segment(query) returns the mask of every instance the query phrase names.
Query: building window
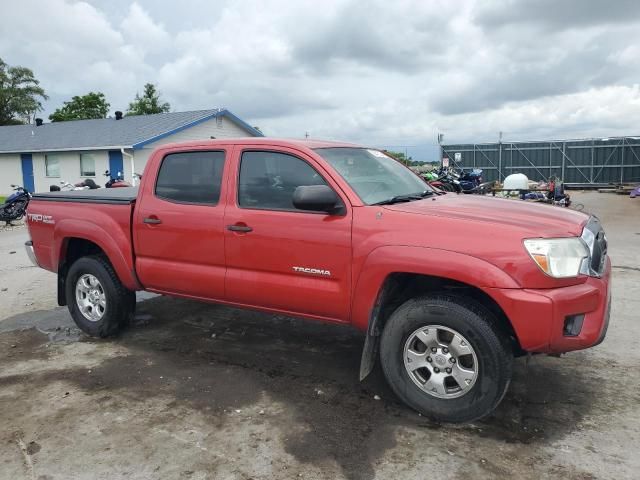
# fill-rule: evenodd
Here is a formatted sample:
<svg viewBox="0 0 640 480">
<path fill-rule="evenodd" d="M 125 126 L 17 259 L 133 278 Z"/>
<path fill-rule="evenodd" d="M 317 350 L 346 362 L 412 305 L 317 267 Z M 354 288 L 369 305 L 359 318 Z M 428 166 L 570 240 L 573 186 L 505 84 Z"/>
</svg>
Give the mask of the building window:
<svg viewBox="0 0 640 480">
<path fill-rule="evenodd" d="M 83 177 L 95 177 L 95 158 L 93 154 L 83 153 L 80 156 L 80 175 Z"/>
<path fill-rule="evenodd" d="M 52 154 L 45 154 L 45 175 L 48 177 L 60 177 L 60 155 Z"/>
</svg>

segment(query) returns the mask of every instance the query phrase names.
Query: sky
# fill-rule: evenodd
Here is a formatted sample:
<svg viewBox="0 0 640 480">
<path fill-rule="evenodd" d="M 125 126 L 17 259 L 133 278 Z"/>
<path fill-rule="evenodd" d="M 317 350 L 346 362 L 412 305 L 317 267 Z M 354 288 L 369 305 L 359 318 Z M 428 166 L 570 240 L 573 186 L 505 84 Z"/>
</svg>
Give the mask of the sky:
<svg viewBox="0 0 640 480">
<path fill-rule="evenodd" d="M 81 1 L 61 0 L 1 0 L 0 56 L 7 64 L 30 67 L 50 97 L 41 116 L 45 118 L 66 99 L 92 91 L 104 92 L 113 112 L 124 109 L 146 82 L 155 83 L 174 111 L 226 107 L 270 136 L 344 140 L 403 151 L 419 160 L 437 159 L 436 134 L 444 133 L 444 143 L 496 141 L 501 131 L 505 141 L 640 135 L 640 0 L 551 0 L 441 1 L 419 0 L 325 0 L 321 1 L 241 0 L 136 0 Z"/>
</svg>

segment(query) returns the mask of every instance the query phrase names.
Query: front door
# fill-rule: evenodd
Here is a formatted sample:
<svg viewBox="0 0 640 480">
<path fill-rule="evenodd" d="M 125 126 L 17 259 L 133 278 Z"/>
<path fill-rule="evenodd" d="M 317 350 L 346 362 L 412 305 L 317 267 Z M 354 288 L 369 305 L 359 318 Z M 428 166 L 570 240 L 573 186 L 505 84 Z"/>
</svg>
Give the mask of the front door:
<svg viewBox="0 0 640 480">
<path fill-rule="evenodd" d="M 226 299 L 233 302 L 345 322 L 349 320 L 351 280 L 351 207 L 347 202 L 340 216 L 299 210 L 292 205 L 292 195 L 297 186 L 327 184 L 346 202 L 346 198 L 313 158 L 287 148 L 270 149 L 261 147 L 259 151 L 237 148 L 234 154 L 235 189 L 229 189 L 225 219 L 225 245 L 227 269 L 226 280 Z"/>
<path fill-rule="evenodd" d="M 134 222 L 136 269 L 141 283 L 148 289 L 165 293 L 180 294 L 208 299 L 222 299 L 224 295 L 224 236 L 223 232 L 224 198 L 223 176 L 226 154 L 224 150 L 212 151 L 194 151 L 169 153 L 162 159 L 156 180 L 145 181 L 139 196 Z"/>
<path fill-rule="evenodd" d="M 21 154 L 21 164 L 23 180 L 23 187 L 28 191 L 33 193 L 35 191 L 34 180 L 32 154 Z"/>
<path fill-rule="evenodd" d="M 124 175 L 123 156 L 121 151 L 116 150 L 112 150 L 108 152 L 109 160 L 109 167 L 110 177 L 114 179 L 124 179 Z"/>
</svg>

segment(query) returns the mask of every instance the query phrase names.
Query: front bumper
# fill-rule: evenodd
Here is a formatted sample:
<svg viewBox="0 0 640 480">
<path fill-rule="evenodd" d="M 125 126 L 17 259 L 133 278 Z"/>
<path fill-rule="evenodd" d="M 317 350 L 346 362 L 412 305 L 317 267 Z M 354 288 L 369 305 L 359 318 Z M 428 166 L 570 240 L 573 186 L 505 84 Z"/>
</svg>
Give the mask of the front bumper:
<svg viewBox="0 0 640 480">
<path fill-rule="evenodd" d="M 33 245 L 33 241 L 29 240 L 30 241 L 25 242 L 25 249 L 28 257 L 33 264 L 33 265 L 37 267 L 41 266 L 39 265 L 35 254 Z"/>
<path fill-rule="evenodd" d="M 592 347 L 603 341 L 608 327 L 611 304 L 610 280 L 611 272 L 611 261 L 607 258 L 604 270 L 600 278 L 590 276 L 583 284 L 553 289 L 491 289 L 489 293 L 500 305 L 511 322 L 522 349 L 529 352 L 552 353 L 560 353 Z M 567 335 L 565 331 L 566 318 L 577 315 L 584 315 L 581 328 L 576 335 Z"/>
</svg>

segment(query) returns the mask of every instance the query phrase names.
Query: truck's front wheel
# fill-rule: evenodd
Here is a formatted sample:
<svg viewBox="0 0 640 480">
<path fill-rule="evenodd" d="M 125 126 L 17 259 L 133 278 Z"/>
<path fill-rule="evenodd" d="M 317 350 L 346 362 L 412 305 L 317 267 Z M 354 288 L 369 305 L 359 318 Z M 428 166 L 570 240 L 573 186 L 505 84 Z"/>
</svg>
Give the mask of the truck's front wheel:
<svg viewBox="0 0 640 480">
<path fill-rule="evenodd" d="M 381 362 L 386 377 L 394 392 L 406 403 L 419 412 L 435 420 L 449 422 L 465 422 L 477 419 L 490 413 L 502 399 L 510 382 L 513 356 L 506 336 L 496 327 L 495 320 L 487 310 L 473 301 L 445 294 L 426 296 L 409 300 L 398 308 L 387 321 L 381 339 Z"/>
<path fill-rule="evenodd" d="M 105 337 L 115 334 L 128 323 L 135 307 L 135 293 L 126 289 L 121 283 L 109 262 L 103 256 L 87 256 L 76 260 L 69 269 L 65 284 L 65 291 L 68 308 L 77 326 L 84 332 L 92 336 Z"/>
</svg>

